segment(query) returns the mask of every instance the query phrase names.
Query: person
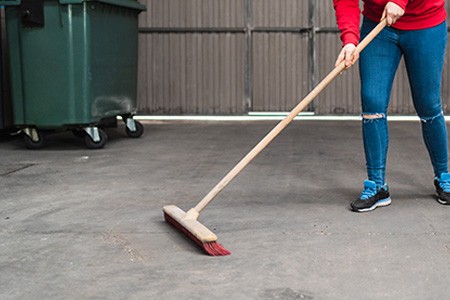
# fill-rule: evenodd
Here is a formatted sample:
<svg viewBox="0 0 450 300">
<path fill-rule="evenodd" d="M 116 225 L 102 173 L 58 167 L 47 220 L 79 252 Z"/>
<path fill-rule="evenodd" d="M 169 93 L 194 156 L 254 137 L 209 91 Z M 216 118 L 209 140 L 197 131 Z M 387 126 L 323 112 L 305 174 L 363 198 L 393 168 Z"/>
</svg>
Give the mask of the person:
<svg viewBox="0 0 450 300">
<path fill-rule="evenodd" d="M 434 184 L 438 202 L 445 205 L 450 205 L 450 175 L 448 171 L 448 150 L 447 131 L 441 103 L 441 90 L 442 76 L 447 40 L 445 0 L 363 0 L 362 24 L 360 29 L 361 12 L 358 0 L 333 0 L 337 22 L 343 46 L 336 62 L 336 66 L 344 60 L 347 69 L 358 60 L 361 85 L 362 129 L 368 179 L 364 181 L 364 188 L 358 199 L 351 203 L 351 209 L 360 213 L 391 204 L 389 189 L 385 180 L 386 160 L 389 140 L 387 114 L 394 77 L 402 56 L 405 63 L 415 109 L 421 121 L 422 135 L 429 154 L 434 173 Z M 379 22 L 386 18 L 387 25 L 369 45 L 360 53 L 355 52 L 358 41 L 366 36 Z"/>
</svg>

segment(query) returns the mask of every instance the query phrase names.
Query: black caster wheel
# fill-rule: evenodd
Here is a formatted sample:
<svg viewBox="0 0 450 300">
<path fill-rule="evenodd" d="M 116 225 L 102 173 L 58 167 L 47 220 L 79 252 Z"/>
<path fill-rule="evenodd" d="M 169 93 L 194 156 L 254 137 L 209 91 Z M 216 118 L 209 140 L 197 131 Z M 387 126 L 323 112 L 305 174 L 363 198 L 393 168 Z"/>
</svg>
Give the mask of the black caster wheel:
<svg viewBox="0 0 450 300">
<path fill-rule="evenodd" d="M 99 129 L 98 128 L 99 138 L 100 138 L 99 141 L 94 141 L 90 135 L 88 134 L 85 135 L 85 139 L 86 147 L 89 149 L 98 149 L 103 148 L 107 141 L 107 135 L 103 130 Z"/>
<path fill-rule="evenodd" d="M 39 149 L 43 148 L 44 144 L 44 138 L 42 134 L 39 130 L 32 130 L 31 133 L 34 137 L 34 139 L 29 135 L 28 134 L 24 134 L 24 139 L 25 147 L 32 150 Z"/>
<path fill-rule="evenodd" d="M 126 133 L 129 137 L 133 138 L 137 138 L 141 137 L 144 131 L 144 126 L 139 122 L 138 121 L 134 121 L 136 130 L 135 131 L 131 131 L 128 127 L 127 125 L 126 128 Z"/>
</svg>

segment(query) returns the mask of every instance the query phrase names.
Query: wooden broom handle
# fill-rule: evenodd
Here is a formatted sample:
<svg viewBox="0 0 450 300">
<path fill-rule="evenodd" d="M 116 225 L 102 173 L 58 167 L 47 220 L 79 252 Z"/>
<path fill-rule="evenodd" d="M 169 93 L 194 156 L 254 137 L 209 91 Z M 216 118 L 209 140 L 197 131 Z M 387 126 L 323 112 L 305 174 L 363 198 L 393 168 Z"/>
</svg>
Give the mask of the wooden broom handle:
<svg viewBox="0 0 450 300">
<path fill-rule="evenodd" d="M 236 177 L 236 176 L 268 145 L 282 130 L 286 128 L 289 123 L 302 111 L 306 108 L 308 104 L 322 92 L 324 88 L 334 80 L 339 74 L 345 70 L 345 62 L 343 61 L 328 74 L 295 108 L 281 121 L 233 168 L 194 208 L 199 213 Z M 354 51 L 359 53 L 376 37 L 387 24 L 386 19 L 383 19 L 359 44 Z"/>
</svg>

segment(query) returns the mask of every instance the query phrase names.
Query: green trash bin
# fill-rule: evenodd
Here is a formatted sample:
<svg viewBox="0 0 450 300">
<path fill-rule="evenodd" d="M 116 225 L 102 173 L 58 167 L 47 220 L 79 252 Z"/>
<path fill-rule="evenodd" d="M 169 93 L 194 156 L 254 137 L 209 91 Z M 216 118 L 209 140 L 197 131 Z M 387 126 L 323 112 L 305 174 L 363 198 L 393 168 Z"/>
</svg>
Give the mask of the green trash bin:
<svg viewBox="0 0 450 300">
<path fill-rule="evenodd" d="M 71 130 L 78 136 L 84 136 L 88 148 L 102 148 L 108 136 L 99 127 L 116 120 L 121 115 L 126 125 L 126 132 L 131 137 L 139 137 L 143 131 L 143 125 L 133 119 L 136 110 L 137 88 L 138 16 L 146 7 L 133 0 L 0 0 L 0 5 L 5 5 L 8 49 L 12 85 L 11 90 L 15 125 L 23 129 L 26 147 L 31 148 L 41 148 L 45 142 L 43 132 L 65 130 Z"/>
</svg>

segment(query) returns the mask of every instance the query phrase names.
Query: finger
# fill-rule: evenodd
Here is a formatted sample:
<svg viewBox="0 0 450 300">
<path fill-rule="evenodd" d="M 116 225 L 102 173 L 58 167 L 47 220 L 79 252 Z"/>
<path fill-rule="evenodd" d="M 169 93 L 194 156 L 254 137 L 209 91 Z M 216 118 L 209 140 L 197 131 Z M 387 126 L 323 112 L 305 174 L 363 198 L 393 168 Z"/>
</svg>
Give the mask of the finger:
<svg viewBox="0 0 450 300">
<path fill-rule="evenodd" d="M 386 19 L 386 12 L 387 14 L 386 10 L 387 9 L 385 9 L 382 14 L 381 19 L 382 21 L 385 17 Z"/>
<path fill-rule="evenodd" d="M 352 67 L 351 66 L 353 63 L 353 57 L 352 53 L 348 53 L 347 51 L 345 59 L 345 64 L 346 68 Z"/>
<path fill-rule="evenodd" d="M 388 14 L 386 13 L 384 17 L 382 17 L 382 19 L 385 18 L 386 20 L 387 26 L 391 26 L 392 24 L 392 17 Z"/>
<path fill-rule="evenodd" d="M 337 60 L 336 60 L 335 64 L 336 68 L 341 62 L 345 60 L 345 53 L 346 52 L 342 51 L 341 52 L 338 56 Z"/>
<path fill-rule="evenodd" d="M 394 18 L 391 14 L 386 14 L 386 17 L 387 25 L 390 26 L 395 23 Z"/>
<path fill-rule="evenodd" d="M 354 63 L 355 65 L 355 63 L 359 58 L 359 54 L 356 50 L 353 54 L 352 66 Z"/>
</svg>

